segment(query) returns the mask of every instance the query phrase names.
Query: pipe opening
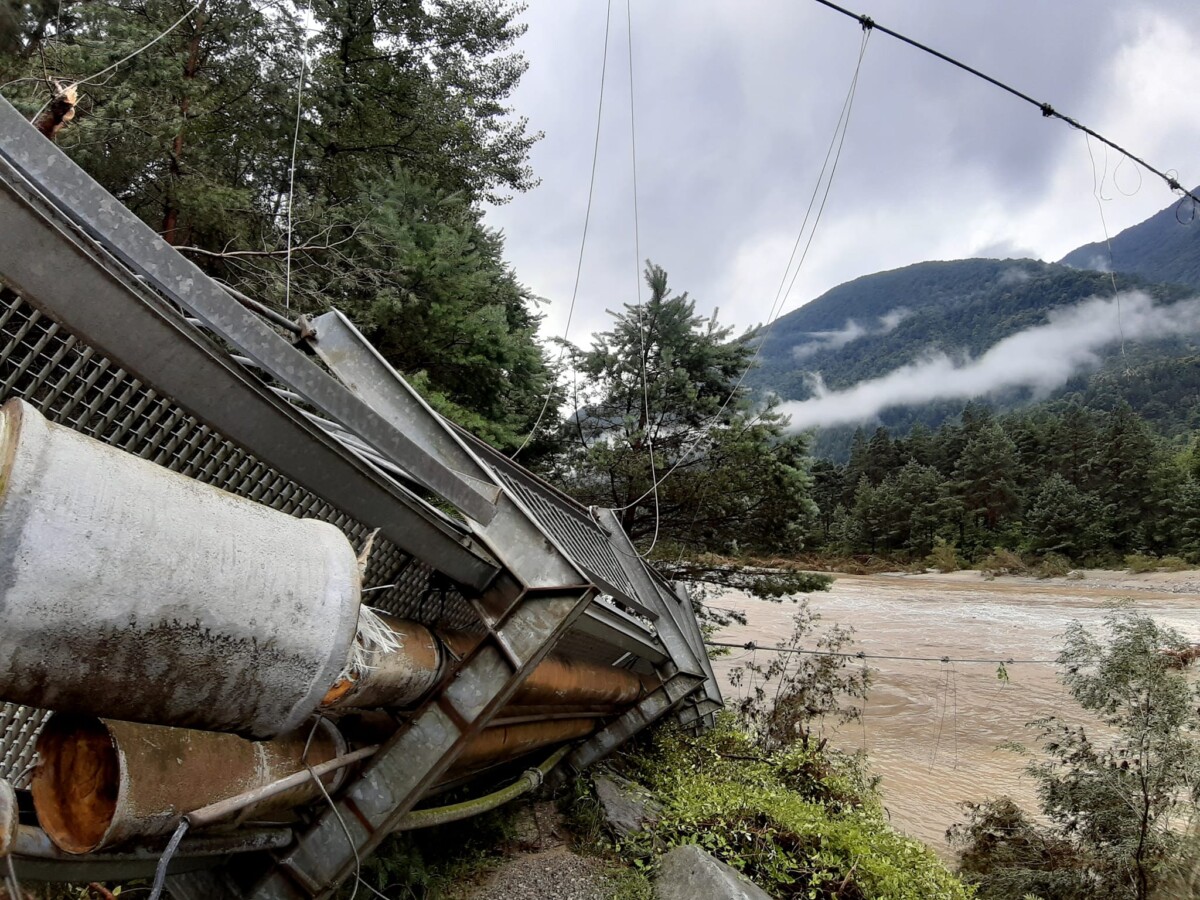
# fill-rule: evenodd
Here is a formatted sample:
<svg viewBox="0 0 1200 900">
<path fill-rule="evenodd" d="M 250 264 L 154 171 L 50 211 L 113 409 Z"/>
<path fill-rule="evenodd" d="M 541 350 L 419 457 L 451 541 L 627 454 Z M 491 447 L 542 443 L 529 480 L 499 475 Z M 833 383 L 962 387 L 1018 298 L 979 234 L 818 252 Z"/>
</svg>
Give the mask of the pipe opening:
<svg viewBox="0 0 1200 900">
<path fill-rule="evenodd" d="M 40 824 L 58 847 L 70 853 L 83 854 L 99 847 L 115 816 L 120 780 L 120 762 L 113 739 L 103 722 L 92 717 L 57 714 L 49 720 L 38 739 L 37 746 L 40 762 L 31 788 Z"/>
</svg>

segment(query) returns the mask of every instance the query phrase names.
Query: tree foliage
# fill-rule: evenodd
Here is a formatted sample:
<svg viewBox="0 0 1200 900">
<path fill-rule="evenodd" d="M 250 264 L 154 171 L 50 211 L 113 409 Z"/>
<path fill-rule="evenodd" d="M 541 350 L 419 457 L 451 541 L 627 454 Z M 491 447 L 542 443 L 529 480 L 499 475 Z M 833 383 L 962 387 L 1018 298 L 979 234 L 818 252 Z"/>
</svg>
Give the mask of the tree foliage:
<svg viewBox="0 0 1200 900">
<path fill-rule="evenodd" d="M 970 807 L 970 822 L 952 830 L 951 836 L 963 849 L 962 870 L 967 879 L 979 884 L 983 898 L 1018 898 L 1030 892 L 1052 897 L 1148 898 L 1177 863 L 1185 826 L 1200 812 L 1200 691 L 1164 651 L 1184 648 L 1182 636 L 1145 615 L 1121 608 L 1105 618 L 1106 637 L 1102 641 L 1077 622 L 1068 627 L 1064 648 L 1058 658 L 1062 679 L 1075 702 L 1100 725 L 1085 725 L 1055 716 L 1036 722 L 1043 754 L 1028 767 L 1037 782 L 1041 810 L 1049 825 L 1034 824 L 1008 800 Z"/>
<path fill-rule="evenodd" d="M 524 31 L 514 2 L 456 0 L 319 0 L 302 8 L 288 0 L 195 0 L 135 0 L 127 3 L 13 2 L 0 6 L 0 79 L 7 97 L 32 116 L 52 94 L 52 82 L 80 84 L 76 118 L 57 135 L 60 146 L 124 203 L 210 274 L 257 299 L 303 313 L 339 307 L 365 329 L 395 367 L 413 380 L 440 409 L 503 448 L 516 449 L 532 425 L 554 380 L 536 335 L 535 299 L 504 262 L 502 236 L 482 223 L 482 204 L 499 202 L 536 184 L 527 157 L 537 137 L 506 105 L 526 66 L 513 44 Z M 178 21 L 179 27 L 100 78 L 89 78 L 141 48 Z"/>
<path fill-rule="evenodd" d="M 798 548 L 813 511 L 804 439 L 783 436 L 783 421 L 770 403 L 757 404 L 741 385 L 741 377 L 751 363 L 753 350 L 746 336 L 732 338 L 730 329 L 697 314 L 688 294 L 671 294 L 665 270 L 650 263 L 645 272 L 650 297 L 643 303 L 625 305 L 610 330 L 596 335 L 590 349 L 568 346 L 571 397 L 576 411 L 561 431 L 566 450 L 557 461 L 554 476 L 571 492 L 589 503 L 617 509 L 626 532 L 639 541 L 657 540 L 694 551 L 781 550 Z"/>
<path fill-rule="evenodd" d="M 921 559 L 940 541 L 976 561 L 996 548 L 1039 555 L 1056 554 L 1069 560 L 1114 565 L 1130 553 L 1185 556 L 1200 563 L 1200 485 L 1192 452 L 1159 436 L 1126 404 L 1104 413 L 1069 403 L 997 416 L 977 404 L 968 404 L 959 418 L 932 431 L 921 429 L 891 442 L 894 454 L 890 468 L 873 464 L 869 447 L 883 444 L 877 432 L 868 442 L 861 430 L 855 435 L 847 464 L 819 459 L 813 467 L 818 515 L 812 541 L 840 552 L 898 553 Z"/>
</svg>

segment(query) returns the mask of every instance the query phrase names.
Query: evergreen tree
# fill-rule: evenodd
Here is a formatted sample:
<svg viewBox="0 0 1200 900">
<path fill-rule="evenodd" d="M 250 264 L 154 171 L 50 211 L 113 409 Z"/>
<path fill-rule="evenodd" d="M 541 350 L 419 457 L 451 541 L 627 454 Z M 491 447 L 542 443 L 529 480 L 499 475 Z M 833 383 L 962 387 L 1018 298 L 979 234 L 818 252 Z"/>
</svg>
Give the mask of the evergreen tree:
<svg viewBox="0 0 1200 900">
<path fill-rule="evenodd" d="M 969 514 L 990 531 L 995 531 L 1005 519 L 1016 513 L 1019 507 L 1019 497 L 1017 481 L 1019 472 L 1016 447 L 1000 426 L 994 422 L 978 427 L 966 444 L 955 468 L 956 491 Z"/>
<path fill-rule="evenodd" d="M 137 3 L 6 4 L 0 13 L 0 82 L 16 105 L 32 115 L 49 97 L 46 75 L 67 84 L 104 69 L 162 34 L 162 38 L 94 83 L 83 82 L 76 117 L 57 137 L 60 146 L 132 210 L 213 276 L 260 300 L 301 313 L 339 307 L 379 342 L 385 356 L 441 410 L 506 450 L 520 445 L 554 380 L 536 337 L 535 300 L 504 263 L 502 237 L 482 225 L 482 206 L 534 185 L 527 157 L 537 136 L 505 105 L 526 67 L 513 45 L 523 30 L 515 3 L 462 0 L 317 0 L 302 17 L 288 0 L 204 0 L 192 11 L 193 0 L 143 0 Z M 551 427 L 559 403 L 549 402 Z"/>
<path fill-rule="evenodd" d="M 937 469 L 910 461 L 899 470 L 890 480 L 897 498 L 897 505 L 901 518 L 896 536 L 898 542 L 918 556 L 927 556 L 931 551 L 938 533 L 944 523 L 947 511 L 947 486 Z"/>
<path fill-rule="evenodd" d="M 820 530 L 820 538 L 823 543 L 830 543 L 835 511 L 838 507 L 844 492 L 844 469 L 828 460 L 815 460 L 811 467 L 811 473 L 813 481 L 812 497 L 817 509 L 817 520 Z"/>
<path fill-rule="evenodd" d="M 1153 504 L 1153 473 L 1159 453 L 1156 443 L 1147 425 L 1127 404 L 1121 403 L 1108 417 L 1099 439 L 1090 470 L 1100 496 L 1105 505 L 1105 515 L 1112 533 L 1113 546 L 1120 552 L 1139 549 L 1143 523 L 1158 513 Z"/>
<path fill-rule="evenodd" d="M 875 430 L 867 444 L 865 473 L 874 485 L 880 484 L 888 475 L 896 470 L 900 464 L 900 456 L 886 428 L 881 426 Z"/>
<path fill-rule="evenodd" d="M 1105 537 L 1102 528 L 1102 504 L 1096 496 L 1082 491 L 1055 472 L 1043 482 L 1026 515 L 1025 523 L 1031 549 L 1040 552 L 1056 552 L 1072 559 L 1095 551 L 1103 544 Z"/>
<path fill-rule="evenodd" d="M 852 437 L 848 459 L 843 480 L 844 488 L 842 503 L 849 508 L 853 505 L 855 496 L 859 482 L 863 476 L 867 475 L 869 465 L 868 460 L 868 445 L 866 436 L 862 428 L 857 428 Z"/>
<path fill-rule="evenodd" d="M 697 314 L 687 294 L 672 295 L 664 269 L 649 263 L 645 274 L 650 296 L 643 304 L 626 304 L 609 331 L 595 335 L 591 349 L 570 348 L 574 414 L 562 430 L 568 449 L 557 462 L 554 475 L 571 493 L 589 503 L 619 509 L 622 526 L 634 539 L 669 541 L 697 550 L 728 550 L 737 547 L 778 550 L 799 548 L 816 510 L 810 498 L 811 482 L 803 437 L 783 435 L 784 419 L 770 407 L 755 404 L 738 382 L 753 356 L 748 334 L 732 339 L 731 330 Z M 664 480 L 655 488 L 654 476 Z"/>
</svg>

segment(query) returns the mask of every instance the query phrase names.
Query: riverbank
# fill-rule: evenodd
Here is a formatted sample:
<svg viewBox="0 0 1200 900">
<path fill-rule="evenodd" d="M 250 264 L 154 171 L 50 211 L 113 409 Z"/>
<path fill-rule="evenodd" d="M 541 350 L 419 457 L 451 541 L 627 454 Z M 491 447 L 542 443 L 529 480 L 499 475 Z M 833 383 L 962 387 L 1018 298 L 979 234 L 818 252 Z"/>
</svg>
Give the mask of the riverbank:
<svg viewBox="0 0 1200 900">
<path fill-rule="evenodd" d="M 1063 630 L 1072 619 L 1097 626 L 1113 600 L 1128 599 L 1138 608 L 1200 642 L 1200 571 L 1143 573 L 1084 569 L 1079 579 L 998 576 L 989 580 L 976 571 L 912 574 L 836 575 L 831 591 L 808 596 L 825 621 L 855 628 L 856 649 L 872 656 L 926 657 L 934 660 L 868 659 L 875 680 L 862 722 L 828 731 L 834 747 L 868 752 L 872 770 L 882 777 L 881 789 L 894 826 L 950 857 L 944 830 L 961 818 L 961 802 L 1006 794 L 1033 809 L 1034 786 L 1023 774 L 1025 759 L 1004 746 L 1012 742 L 1032 744 L 1035 734 L 1025 724 L 1048 715 L 1077 716 L 1076 709 L 1059 682 L 1054 664 Z M 725 627 L 715 639 L 768 646 L 785 640 L 791 629 L 792 604 L 757 600 L 729 590 L 712 602 L 745 612 L 748 624 Z M 738 650 L 714 663 L 727 698 L 734 701 L 740 694 L 729 682 L 729 671 L 753 657 L 764 662 L 768 650 Z M 940 658 L 992 660 L 984 663 L 940 662 Z M 998 677 L 998 662 L 1012 659 L 1004 667 L 1005 680 Z"/>
</svg>

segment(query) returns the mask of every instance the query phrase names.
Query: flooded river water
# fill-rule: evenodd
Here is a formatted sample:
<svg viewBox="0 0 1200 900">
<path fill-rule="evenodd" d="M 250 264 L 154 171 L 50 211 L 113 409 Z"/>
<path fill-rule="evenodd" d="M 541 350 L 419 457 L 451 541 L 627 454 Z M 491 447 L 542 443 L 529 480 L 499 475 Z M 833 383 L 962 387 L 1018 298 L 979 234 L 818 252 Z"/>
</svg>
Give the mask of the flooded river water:
<svg viewBox="0 0 1200 900">
<path fill-rule="evenodd" d="M 946 854 L 945 830 L 962 817 L 961 802 L 1006 794 L 1035 809 L 1034 789 L 1019 755 L 1000 746 L 1010 740 L 1032 745 L 1035 732 L 1024 725 L 1049 714 L 1079 717 L 1052 664 L 1016 662 L 1007 666 L 1008 682 L 997 679 L 997 665 L 871 659 L 873 683 L 862 721 L 834 731 L 830 743 L 848 751 L 866 749 L 874 773 L 882 776 L 882 792 L 894 826 Z M 1191 640 L 1200 642 L 1200 573 L 1139 576 L 1092 572 L 1082 581 L 999 578 L 991 582 L 966 572 L 949 575 L 838 576 L 831 592 L 809 595 L 824 622 L 854 627 L 857 652 L 898 656 L 1054 660 L 1066 625 L 1074 619 L 1097 627 L 1106 613 L 1105 602 L 1130 597 L 1137 608 L 1182 631 Z M 771 645 L 788 637 L 795 605 L 757 600 L 729 591 L 710 602 L 745 611 L 749 623 L 724 628 L 715 639 Z M 738 650 L 714 663 L 728 698 L 739 696 L 727 680 L 730 670 L 750 657 L 749 651 Z"/>
</svg>

